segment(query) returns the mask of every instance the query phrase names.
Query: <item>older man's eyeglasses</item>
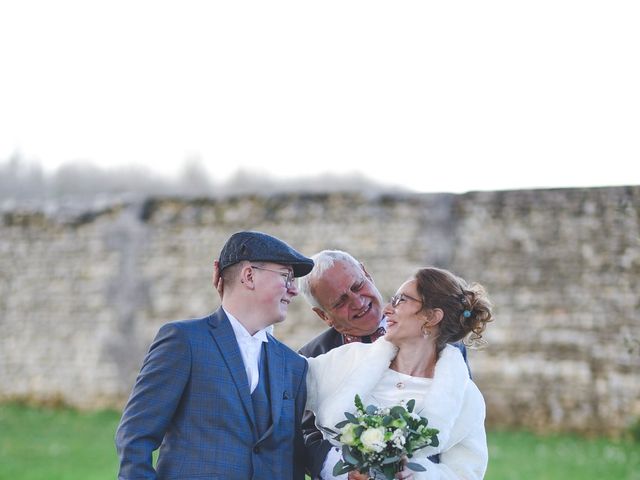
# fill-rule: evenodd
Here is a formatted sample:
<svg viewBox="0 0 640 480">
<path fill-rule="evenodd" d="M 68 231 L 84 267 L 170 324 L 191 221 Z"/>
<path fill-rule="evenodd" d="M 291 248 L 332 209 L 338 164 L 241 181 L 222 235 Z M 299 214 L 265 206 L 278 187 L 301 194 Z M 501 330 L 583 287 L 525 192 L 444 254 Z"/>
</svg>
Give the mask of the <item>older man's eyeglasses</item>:
<svg viewBox="0 0 640 480">
<path fill-rule="evenodd" d="M 412 297 L 403 293 L 402 293 L 394 295 L 395 296 L 391 297 L 390 302 L 392 307 L 395 308 L 401 303 L 406 301 L 407 300 L 412 300 L 416 302 L 422 303 L 422 301 L 418 299 Z"/>
<path fill-rule="evenodd" d="M 259 270 L 263 270 L 279 274 L 285 279 L 285 286 L 288 290 L 292 286 L 295 278 L 293 271 L 289 271 L 285 272 L 278 270 L 271 269 L 264 267 L 253 265 L 251 267 Z"/>
</svg>

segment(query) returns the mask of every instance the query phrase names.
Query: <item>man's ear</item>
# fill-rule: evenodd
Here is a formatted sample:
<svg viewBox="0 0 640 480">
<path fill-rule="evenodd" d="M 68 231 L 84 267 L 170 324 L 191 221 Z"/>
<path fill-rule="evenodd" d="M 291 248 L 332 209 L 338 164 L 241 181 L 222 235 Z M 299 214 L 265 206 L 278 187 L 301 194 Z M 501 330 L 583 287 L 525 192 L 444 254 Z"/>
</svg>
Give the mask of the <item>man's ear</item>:
<svg viewBox="0 0 640 480">
<path fill-rule="evenodd" d="M 318 307 L 313 307 L 312 309 L 329 327 L 333 327 L 333 323 L 325 311 Z"/>
<path fill-rule="evenodd" d="M 212 282 L 214 287 L 219 294 L 221 300 L 223 299 L 224 291 L 224 284 L 222 276 L 219 267 L 219 261 L 216 259 L 214 262 L 212 278 Z"/>
<path fill-rule="evenodd" d="M 242 268 L 240 274 L 240 283 L 250 289 L 254 289 L 254 269 L 248 264 Z"/>
</svg>

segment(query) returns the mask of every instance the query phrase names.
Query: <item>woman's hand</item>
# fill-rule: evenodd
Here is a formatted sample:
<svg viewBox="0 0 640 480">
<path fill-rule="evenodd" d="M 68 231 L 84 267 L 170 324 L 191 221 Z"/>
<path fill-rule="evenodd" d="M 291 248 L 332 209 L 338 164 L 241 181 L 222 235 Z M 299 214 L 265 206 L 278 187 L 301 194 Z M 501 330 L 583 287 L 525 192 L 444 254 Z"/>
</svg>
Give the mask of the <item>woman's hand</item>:
<svg viewBox="0 0 640 480">
<path fill-rule="evenodd" d="M 397 479 L 404 480 L 409 480 L 414 478 L 413 473 L 413 471 L 404 466 L 402 470 L 396 474 L 395 478 Z"/>
<path fill-rule="evenodd" d="M 395 479 L 404 480 L 409 480 L 414 478 L 412 470 L 408 469 L 406 465 L 408 460 L 406 456 L 405 455 L 402 459 L 402 470 L 397 473 L 396 472 Z"/>
<path fill-rule="evenodd" d="M 348 480 L 367 480 L 370 478 L 367 474 L 363 474 L 357 471 L 358 470 L 353 470 L 348 473 Z"/>
<path fill-rule="evenodd" d="M 396 479 L 403 480 L 409 480 L 413 479 L 413 472 L 406 467 L 404 467 L 402 471 L 398 472 L 395 477 Z M 349 472 L 348 476 L 348 480 L 368 480 L 372 478 L 365 474 L 360 473 L 356 470 Z"/>
</svg>

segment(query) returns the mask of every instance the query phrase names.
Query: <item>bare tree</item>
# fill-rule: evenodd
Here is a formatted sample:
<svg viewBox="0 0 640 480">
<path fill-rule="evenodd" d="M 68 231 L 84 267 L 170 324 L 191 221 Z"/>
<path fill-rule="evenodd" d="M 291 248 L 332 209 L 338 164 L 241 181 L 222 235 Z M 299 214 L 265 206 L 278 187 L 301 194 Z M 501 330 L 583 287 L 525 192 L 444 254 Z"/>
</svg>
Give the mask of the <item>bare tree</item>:
<svg viewBox="0 0 640 480">
<path fill-rule="evenodd" d="M 362 191 L 372 193 L 401 190 L 400 188 L 378 184 L 359 173 L 341 174 L 332 174 L 284 179 L 274 177 L 263 171 L 252 171 L 240 169 L 226 182 L 217 183 L 210 177 L 205 164 L 200 157 L 190 157 L 184 163 L 180 174 L 175 178 L 169 179 L 156 174 L 146 167 L 136 166 L 103 168 L 88 162 L 67 162 L 51 173 L 45 172 L 38 162 L 28 160 L 16 153 L 4 162 L 0 162 L 0 201 L 35 203 L 52 201 L 73 205 L 77 208 L 90 205 L 98 199 L 140 198 L 153 195 L 206 196 L 223 196 L 256 193 L 266 195 L 283 192 L 301 192 Z"/>
</svg>

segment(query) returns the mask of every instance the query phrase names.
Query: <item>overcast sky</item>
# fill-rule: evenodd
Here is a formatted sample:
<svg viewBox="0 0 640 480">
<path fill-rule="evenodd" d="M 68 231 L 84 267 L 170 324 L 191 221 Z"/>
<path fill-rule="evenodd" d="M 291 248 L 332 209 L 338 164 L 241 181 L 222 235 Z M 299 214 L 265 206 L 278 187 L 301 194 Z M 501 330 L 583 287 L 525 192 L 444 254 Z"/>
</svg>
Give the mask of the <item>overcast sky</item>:
<svg viewBox="0 0 640 480">
<path fill-rule="evenodd" d="M 640 184 L 640 1 L 387 1 L 172 1 L 50 1 L 4 0 L 0 4 L 0 162 L 16 153 L 52 169 L 67 161 L 89 161 L 101 166 L 144 164 L 165 175 L 176 171 L 186 159 L 202 159 L 214 179 L 223 180 L 240 168 L 279 177 L 360 172 L 373 179 L 425 192 L 540 187 Z"/>
</svg>

